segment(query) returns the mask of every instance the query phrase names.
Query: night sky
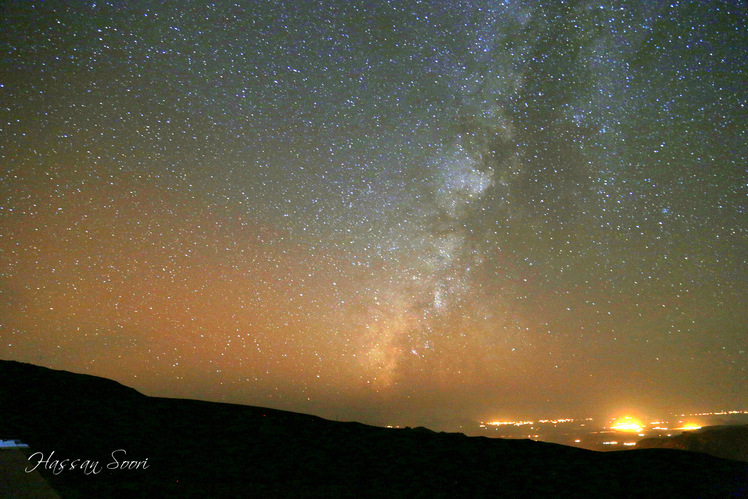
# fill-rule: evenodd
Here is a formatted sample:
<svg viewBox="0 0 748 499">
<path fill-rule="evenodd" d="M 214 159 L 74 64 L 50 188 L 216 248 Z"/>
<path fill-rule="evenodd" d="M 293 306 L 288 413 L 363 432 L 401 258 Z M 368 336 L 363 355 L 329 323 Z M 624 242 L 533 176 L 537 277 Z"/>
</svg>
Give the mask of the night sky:
<svg viewBox="0 0 748 499">
<path fill-rule="evenodd" d="M 0 37 L 0 358 L 109 377 L 151 395 L 205 399 L 265 406 L 377 424 L 412 424 L 426 418 L 586 417 L 633 410 L 644 412 L 743 409 L 748 406 L 747 185 L 748 10 L 743 2 L 347 1 L 245 1 L 241 2 L 5 2 Z"/>
</svg>

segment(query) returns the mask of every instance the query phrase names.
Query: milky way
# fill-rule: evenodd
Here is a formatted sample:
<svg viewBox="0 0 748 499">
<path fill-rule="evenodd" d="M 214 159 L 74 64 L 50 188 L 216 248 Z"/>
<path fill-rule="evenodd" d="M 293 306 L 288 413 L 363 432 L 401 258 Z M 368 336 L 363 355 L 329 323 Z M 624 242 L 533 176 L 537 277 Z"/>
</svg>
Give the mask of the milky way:
<svg viewBox="0 0 748 499">
<path fill-rule="evenodd" d="M 746 333 L 746 7 L 739 2 L 282 2 L 115 2 L 18 2 L 5 7 L 0 40 L 0 155 L 3 164 L 0 188 L 0 357 L 115 378 L 146 393 L 254 404 L 376 423 L 409 423 L 433 417 L 581 416 L 619 409 L 686 410 L 746 407 Z"/>
</svg>

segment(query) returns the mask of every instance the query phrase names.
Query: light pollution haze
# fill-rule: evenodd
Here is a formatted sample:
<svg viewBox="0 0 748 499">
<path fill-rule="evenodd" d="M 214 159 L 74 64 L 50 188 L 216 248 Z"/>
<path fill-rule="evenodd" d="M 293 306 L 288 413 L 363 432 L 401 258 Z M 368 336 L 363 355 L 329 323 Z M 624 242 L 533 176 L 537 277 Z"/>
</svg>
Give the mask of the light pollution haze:
<svg viewBox="0 0 748 499">
<path fill-rule="evenodd" d="M 578 417 L 621 411 L 703 410 L 748 407 L 746 273 L 746 6 L 741 2 L 393 1 L 128 2 L 13 2 L 3 8 L 0 69 L 0 357 L 111 378 L 151 395 L 205 399 L 263 406 L 378 424 L 410 424 L 423 418 Z"/>
</svg>

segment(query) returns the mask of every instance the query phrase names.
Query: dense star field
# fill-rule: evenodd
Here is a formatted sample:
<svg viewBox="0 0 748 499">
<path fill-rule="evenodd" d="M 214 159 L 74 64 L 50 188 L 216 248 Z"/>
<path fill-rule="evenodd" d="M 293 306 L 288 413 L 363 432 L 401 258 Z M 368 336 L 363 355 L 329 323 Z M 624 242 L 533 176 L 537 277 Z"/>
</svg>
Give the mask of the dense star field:
<svg viewBox="0 0 748 499">
<path fill-rule="evenodd" d="M 117 379 L 148 394 L 238 402 L 374 423 L 410 424 L 427 417 L 586 416 L 621 410 L 702 410 L 746 407 L 746 282 L 746 58 L 748 10 L 743 2 L 585 2 L 257 1 L 249 2 L 10 2 L 3 7 L 0 34 L 0 357 Z"/>
</svg>

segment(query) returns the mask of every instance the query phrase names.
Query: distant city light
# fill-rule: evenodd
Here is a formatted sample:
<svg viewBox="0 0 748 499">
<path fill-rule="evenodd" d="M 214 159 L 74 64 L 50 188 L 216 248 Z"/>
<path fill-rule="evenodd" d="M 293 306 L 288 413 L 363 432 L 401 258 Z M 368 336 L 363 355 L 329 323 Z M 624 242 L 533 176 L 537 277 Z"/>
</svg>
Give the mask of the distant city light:
<svg viewBox="0 0 748 499">
<path fill-rule="evenodd" d="M 508 425 L 519 426 L 528 425 L 532 425 L 535 423 L 532 421 L 494 421 L 492 422 L 485 423 L 485 424 L 493 426 L 503 426 Z"/>
<path fill-rule="evenodd" d="M 680 427 L 675 429 L 679 430 L 683 430 L 687 431 L 692 430 L 697 430 L 703 428 L 700 425 L 692 423 L 688 423 Z"/>
<path fill-rule="evenodd" d="M 638 420 L 629 416 L 626 416 L 615 421 L 615 422 L 611 427 L 611 429 L 619 431 L 630 432 L 634 432 L 639 433 L 643 428 L 642 423 Z"/>
<path fill-rule="evenodd" d="M 640 439 L 650 437 L 668 437 L 678 435 L 683 431 L 698 430 L 713 423 L 710 418 L 726 414 L 740 414 L 748 416 L 748 410 L 732 410 L 719 412 L 706 412 L 695 414 L 671 414 L 668 418 L 640 417 L 625 415 L 609 419 L 598 426 L 589 424 L 593 418 L 542 418 L 531 420 L 502 420 L 482 421 L 477 425 L 483 435 L 501 438 L 526 438 L 592 449 L 605 447 L 605 450 L 615 450 L 623 447 L 634 448 Z"/>
</svg>

